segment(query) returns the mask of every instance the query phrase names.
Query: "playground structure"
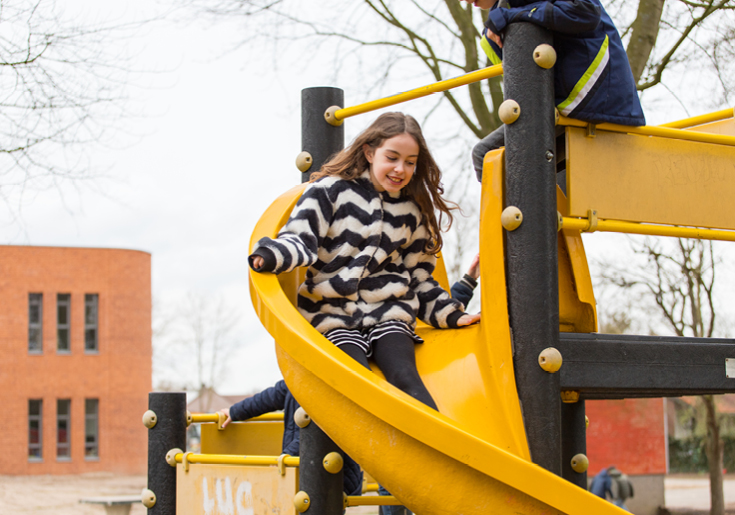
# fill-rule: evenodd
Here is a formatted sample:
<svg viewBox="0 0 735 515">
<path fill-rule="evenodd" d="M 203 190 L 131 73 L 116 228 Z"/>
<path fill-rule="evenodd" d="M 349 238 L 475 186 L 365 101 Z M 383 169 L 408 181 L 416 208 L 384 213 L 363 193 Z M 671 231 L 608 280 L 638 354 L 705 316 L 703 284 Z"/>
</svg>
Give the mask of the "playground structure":
<svg viewBox="0 0 735 515">
<path fill-rule="evenodd" d="M 554 117 L 552 69 L 530 57 L 547 52 L 550 35 L 538 27 L 520 22 L 509 25 L 505 37 L 504 92 L 516 105 L 507 121 L 506 147 L 485 156 L 480 225 L 482 323 L 467 328 L 438 330 L 419 323 L 418 332 L 425 341 L 416 351 L 418 370 L 439 406 L 439 413 L 408 396 L 337 349 L 300 316 L 293 303 L 302 270 L 283 275 L 251 274 L 251 295 L 257 314 L 276 342 L 277 360 L 290 390 L 303 407 L 300 458 L 280 456 L 280 424 L 268 418 L 217 430 L 222 421 L 217 415 L 191 416 L 189 423 L 202 422 L 202 454 L 184 453 L 185 407 L 181 394 L 151 394 L 146 424 L 149 428 L 149 483 L 143 499 L 150 513 L 296 513 L 335 515 L 354 504 L 404 504 L 417 514 L 609 514 L 625 512 L 586 491 L 585 400 L 735 392 L 735 348 L 732 340 L 608 335 L 597 333 L 595 301 L 580 232 L 615 231 L 735 241 L 735 210 L 727 204 L 735 190 L 735 122 L 732 109 L 659 127 L 623 127 Z M 341 90 L 318 88 L 303 91 L 303 149 L 299 163 L 305 178 L 343 145 L 342 121 L 347 117 L 467 82 L 457 80 L 344 110 Z M 343 497 L 340 448 L 350 455 L 396 497 Z M 253 231 L 251 245 L 263 236 L 275 237 L 303 190 L 303 184 L 285 193 L 268 208 Z M 473 74 L 469 82 L 501 71 L 494 67 Z M 446 274 L 440 261 L 434 277 L 447 288 Z"/>
</svg>

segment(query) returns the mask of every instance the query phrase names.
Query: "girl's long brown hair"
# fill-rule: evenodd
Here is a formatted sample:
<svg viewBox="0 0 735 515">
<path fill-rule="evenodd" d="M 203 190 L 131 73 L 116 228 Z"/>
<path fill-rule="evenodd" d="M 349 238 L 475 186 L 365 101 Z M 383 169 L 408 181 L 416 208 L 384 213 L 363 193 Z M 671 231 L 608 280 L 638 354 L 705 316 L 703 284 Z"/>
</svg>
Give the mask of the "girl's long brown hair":
<svg viewBox="0 0 735 515">
<path fill-rule="evenodd" d="M 320 171 L 312 175 L 310 180 L 314 181 L 325 176 L 337 176 L 352 181 L 370 167 L 363 150 L 365 143 L 374 150 L 380 147 L 385 140 L 404 133 L 409 134 L 419 146 L 419 154 L 412 180 L 401 190 L 401 194 L 415 201 L 419 207 L 422 215 L 422 223 L 427 226 L 430 236 L 424 250 L 430 254 L 436 254 L 441 250 L 443 243 L 441 228 L 443 217 L 447 216 L 447 229 L 451 226 L 453 219 L 451 211 L 459 207 L 454 203 L 443 199 L 444 188 L 441 182 L 441 172 L 429 150 L 418 123 L 412 116 L 397 112 L 383 113 L 345 149 L 338 153 L 322 166 Z M 435 214 L 437 210 L 439 214 L 438 221 Z"/>
</svg>

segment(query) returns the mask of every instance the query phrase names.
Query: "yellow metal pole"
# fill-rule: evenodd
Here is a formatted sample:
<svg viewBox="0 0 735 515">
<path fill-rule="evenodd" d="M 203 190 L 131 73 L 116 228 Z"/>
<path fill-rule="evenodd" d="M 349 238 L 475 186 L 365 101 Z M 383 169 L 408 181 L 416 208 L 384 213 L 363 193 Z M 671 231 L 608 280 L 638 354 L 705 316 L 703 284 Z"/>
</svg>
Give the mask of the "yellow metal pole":
<svg viewBox="0 0 735 515">
<path fill-rule="evenodd" d="M 503 71 L 502 64 L 498 64 L 454 78 L 441 81 L 425 86 L 391 96 L 350 107 L 339 109 L 334 112 L 334 118 L 338 123 L 349 117 L 368 112 L 418 98 L 430 95 L 437 92 L 441 92 L 485 79 L 502 75 Z"/>
<path fill-rule="evenodd" d="M 218 417 L 217 412 L 213 414 L 192 414 L 192 422 L 195 423 L 218 422 Z M 282 421 L 284 418 L 283 413 L 270 413 L 255 417 L 247 420 L 248 422 L 255 421 Z"/>
<path fill-rule="evenodd" d="M 278 466 L 279 456 L 245 456 L 229 455 L 207 454 L 199 454 L 189 453 L 187 460 L 189 464 L 225 464 L 238 465 L 261 466 Z M 283 461 L 285 466 L 294 467 L 298 467 L 300 462 L 299 457 L 286 456 Z M 177 453 L 174 457 L 177 463 L 182 463 L 184 453 Z"/>
<path fill-rule="evenodd" d="M 657 225 L 611 220 L 598 219 L 595 231 L 640 234 L 644 235 L 702 239 L 708 240 L 731 241 L 735 241 L 735 231 L 727 231 L 686 227 Z M 585 218 L 581 218 L 561 217 L 560 229 L 570 229 L 584 231 L 588 231 L 591 222 Z"/>
<path fill-rule="evenodd" d="M 593 125 L 596 129 L 614 132 L 633 134 L 647 136 L 653 136 L 672 139 L 677 139 L 735 146 L 735 137 L 722 135 L 714 134 L 657 126 L 641 126 L 637 127 L 620 125 L 608 123 L 591 124 L 583 121 L 560 116 L 558 121 L 558 125 L 579 127 L 584 128 Z"/>
<path fill-rule="evenodd" d="M 363 506 L 376 506 L 397 505 L 401 505 L 401 502 L 397 500 L 394 496 L 347 496 L 346 507 L 365 505 Z"/>
<path fill-rule="evenodd" d="M 661 127 L 682 129 L 683 128 L 695 127 L 695 126 L 722 120 L 725 119 L 735 117 L 735 108 L 728 108 L 723 110 L 718 111 L 707 114 L 658 125 Z"/>
</svg>

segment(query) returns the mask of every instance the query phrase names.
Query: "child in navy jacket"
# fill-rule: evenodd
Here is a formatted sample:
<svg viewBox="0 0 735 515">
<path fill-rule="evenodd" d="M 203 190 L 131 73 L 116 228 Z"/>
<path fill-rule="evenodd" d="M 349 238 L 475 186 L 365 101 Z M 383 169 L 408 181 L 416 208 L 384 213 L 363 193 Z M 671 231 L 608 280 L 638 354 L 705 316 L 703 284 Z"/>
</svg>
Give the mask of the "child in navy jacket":
<svg viewBox="0 0 735 515">
<path fill-rule="evenodd" d="M 287 387 L 282 379 L 272 387 L 266 389 L 233 405 L 228 409 L 220 410 L 228 417 L 223 424 L 224 428 L 232 421 L 241 421 L 278 410 L 284 410 L 284 430 L 282 446 L 282 453 L 294 456 L 299 456 L 300 433 L 295 423 L 293 415 L 300 406 Z M 358 464 L 343 452 L 344 460 L 344 480 L 343 484 L 344 492 L 348 495 L 361 495 L 363 474 Z"/>
<path fill-rule="evenodd" d="M 645 119 L 628 59 L 617 29 L 599 0 L 549 0 L 543 1 L 507 0 L 509 7 L 500 7 L 497 0 L 462 0 L 472 2 L 477 7 L 490 10 L 481 41 L 482 48 L 494 64 L 501 63 L 503 43 L 501 35 L 509 23 L 525 21 L 544 27 L 553 32 L 557 60 L 554 69 L 554 91 L 556 107 L 563 116 L 594 123 L 605 122 L 633 126 L 645 125 Z M 504 126 L 501 126 L 478 143 L 473 150 L 473 163 L 477 176 L 481 179 L 484 156 L 488 151 L 504 146 Z"/>
</svg>

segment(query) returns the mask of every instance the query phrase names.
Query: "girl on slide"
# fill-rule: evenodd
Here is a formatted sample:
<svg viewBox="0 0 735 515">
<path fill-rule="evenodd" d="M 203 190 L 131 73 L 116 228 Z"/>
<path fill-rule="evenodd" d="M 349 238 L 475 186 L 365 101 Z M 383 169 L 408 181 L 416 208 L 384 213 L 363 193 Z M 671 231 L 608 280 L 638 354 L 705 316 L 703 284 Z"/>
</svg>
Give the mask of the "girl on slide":
<svg viewBox="0 0 735 515">
<path fill-rule="evenodd" d="M 436 404 L 417 372 L 414 345 L 423 341 L 414 331 L 417 317 L 437 328 L 454 328 L 476 323 L 481 317 L 464 313 L 464 306 L 452 298 L 432 277 L 437 255 L 442 246 L 441 223 L 445 215 L 451 224 L 451 208 L 442 197 L 441 173 L 427 146 L 418 123 L 413 117 L 400 113 L 387 113 L 382 115 L 347 147 L 324 165 L 311 181 L 276 239 L 264 238 L 257 243 L 249 261 L 253 271 L 280 273 L 301 266 L 309 267 L 298 295 L 298 309 L 305 318 L 329 340 L 368 369 L 368 357 L 372 357 L 390 383 L 434 409 Z"/>
</svg>

